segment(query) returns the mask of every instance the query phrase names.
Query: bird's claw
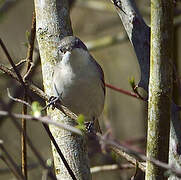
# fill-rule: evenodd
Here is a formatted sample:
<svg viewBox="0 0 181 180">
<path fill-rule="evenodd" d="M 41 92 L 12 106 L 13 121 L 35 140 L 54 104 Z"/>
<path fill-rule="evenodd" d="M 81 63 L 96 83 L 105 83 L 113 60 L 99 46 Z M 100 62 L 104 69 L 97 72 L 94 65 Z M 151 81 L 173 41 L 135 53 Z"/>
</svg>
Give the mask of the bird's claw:
<svg viewBox="0 0 181 180">
<path fill-rule="evenodd" d="M 90 122 L 85 122 L 85 127 L 87 132 L 91 134 L 95 133 L 94 121 L 88 121 Z"/>
<path fill-rule="evenodd" d="M 59 97 L 51 96 L 48 101 L 47 107 L 53 106 L 52 107 L 52 109 L 55 109 L 55 106 L 58 101 L 59 101 Z"/>
<path fill-rule="evenodd" d="M 43 106 L 42 111 L 47 109 L 48 107 L 52 106 L 53 111 L 55 108 L 56 103 L 59 101 L 59 97 L 51 96 L 48 101 L 48 103 L 44 108 Z"/>
</svg>

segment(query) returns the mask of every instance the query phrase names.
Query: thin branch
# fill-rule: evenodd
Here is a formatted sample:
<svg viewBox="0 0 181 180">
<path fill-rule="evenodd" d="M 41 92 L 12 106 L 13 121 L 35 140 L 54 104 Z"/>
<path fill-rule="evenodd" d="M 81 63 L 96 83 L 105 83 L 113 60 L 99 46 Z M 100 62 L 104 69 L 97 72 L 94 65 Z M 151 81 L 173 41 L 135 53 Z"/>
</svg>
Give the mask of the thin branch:
<svg viewBox="0 0 181 180">
<path fill-rule="evenodd" d="M 43 159 L 40 154 L 35 147 L 32 142 L 28 135 L 26 136 L 27 142 L 30 148 L 38 160 L 41 166 L 44 168 L 49 170 L 49 176 L 52 180 L 56 180 L 56 178 L 49 167 L 46 165 Z M 4 116 L 10 116 L 12 121 L 12 122 L 19 131 L 20 133 L 22 130 L 22 129 L 20 125 L 10 112 L 6 111 L 1 111 L 3 116 L 4 113 Z M 6 105 L 1 99 L 0 103 L 5 110 L 8 110 Z M 19 119 L 24 118 L 23 116 L 27 116 L 25 115 L 19 114 Z"/>
<path fill-rule="evenodd" d="M 26 73 L 23 78 L 24 81 L 26 81 L 30 75 L 33 64 L 32 65 L 33 57 L 34 43 L 35 39 L 36 29 L 36 23 L 35 12 L 33 12 L 32 19 L 32 23 L 30 37 L 28 45 L 27 57 L 28 63 Z M 26 141 L 26 121 L 23 117 L 21 121 L 22 127 L 21 135 L 22 153 L 22 172 L 27 180 L 27 158 Z M 24 101 L 27 102 L 28 98 L 28 90 L 25 86 L 24 91 Z M 26 107 L 24 103 L 23 106 L 22 114 L 27 114 L 27 105 Z"/>
<path fill-rule="evenodd" d="M 107 139 L 105 139 L 105 137 L 98 133 L 97 132 L 97 136 L 100 142 L 101 143 L 102 143 L 109 149 L 113 150 L 118 154 L 124 157 L 124 153 L 128 154 L 136 161 L 134 162 L 141 163 L 142 163 L 142 168 L 138 165 L 138 166 L 141 170 L 145 171 L 145 162 L 140 162 L 140 160 L 145 161 L 149 161 L 156 165 L 157 166 L 169 171 L 179 177 L 181 177 L 181 168 L 177 168 L 172 165 L 170 165 L 166 163 L 160 161 L 151 157 L 146 157 L 146 156 L 142 154 L 132 150 L 122 145 L 121 145 L 114 141 Z"/>
<path fill-rule="evenodd" d="M 21 134 L 21 153 L 22 169 L 22 174 L 24 175 L 25 179 L 26 180 L 27 180 L 27 155 L 26 140 L 26 121 L 23 117 L 21 120 L 21 125 L 22 129 Z M 27 113 L 27 107 L 24 103 L 23 105 L 22 112 L 23 115 L 26 115 Z M 24 93 L 24 101 L 27 101 L 27 91 L 25 88 Z"/>
<path fill-rule="evenodd" d="M 126 95 L 131 96 L 135 98 L 143 100 L 137 95 L 137 94 L 129 91 L 123 90 L 125 89 L 118 88 L 110 84 L 105 83 L 107 84 L 105 84 L 106 86 L 107 87 L 118 92 L 122 93 Z"/>
<path fill-rule="evenodd" d="M 74 173 L 70 167 L 62 152 L 59 147 L 50 130 L 47 124 L 43 123 L 43 125 L 47 133 L 55 147 L 58 153 L 66 168 L 73 180 L 77 180 L 77 179 L 74 174 Z"/>
<path fill-rule="evenodd" d="M 43 91 L 33 84 L 31 82 L 27 81 L 29 87 L 32 91 L 38 95 L 43 99 L 46 101 L 50 100 L 49 99 L 49 98 Z M 136 94 L 132 92 L 127 91 L 120 88 L 118 88 L 110 84 L 107 84 L 106 82 L 106 87 L 107 87 L 114 90 L 118 92 L 120 92 L 127 95 L 140 99 L 140 97 Z M 17 77 L 14 72 L 10 71 L 10 69 L 1 64 L 0 65 L 0 70 L 2 70 L 2 71 L 18 81 L 20 81 L 17 78 Z M 73 119 L 76 119 L 76 116 L 71 113 L 73 112 L 68 112 L 67 108 L 64 109 L 64 108 L 62 105 L 63 109 L 66 113 L 66 115 L 67 115 Z"/>
<path fill-rule="evenodd" d="M 78 129 L 71 126 L 55 122 L 53 122 L 50 118 L 46 117 L 40 117 L 38 118 L 30 115 L 20 114 L 15 114 L 11 113 L 11 115 L 12 117 L 19 118 L 27 119 L 36 120 L 43 122 L 43 123 L 44 127 L 46 130 L 55 147 L 56 147 L 56 149 L 63 162 L 67 169 L 73 180 L 76 180 L 76 178 L 73 172 L 67 162 L 54 138 L 52 135 L 52 134 L 49 129 L 49 127 L 45 124 L 44 123 L 51 124 L 52 124 L 63 129 L 70 131 L 79 135 L 82 135 L 82 132 Z M 5 116 L 6 116 L 10 115 L 10 113 L 6 111 L 0 111 L 0 115 Z"/>
<path fill-rule="evenodd" d="M 48 126 L 44 123 L 43 124 L 43 125 L 49 137 L 53 143 L 56 149 L 64 164 L 72 178 L 72 179 L 76 180 L 76 178 L 73 172 L 68 164 L 68 163 L 65 158 L 59 147 L 54 138 L 51 132 L 50 131 Z M 8 89 L 8 94 L 13 100 L 23 103 L 23 105 L 27 105 L 31 107 L 26 101 L 23 101 L 19 99 L 12 98 L 12 96 L 10 96 L 9 91 Z M 65 126 L 67 125 L 63 126 L 64 127 L 66 127 L 66 128 L 66 130 L 71 130 L 71 132 L 81 133 L 81 131 L 78 132 L 76 128 L 74 129 L 71 128 L 73 127 L 67 127 Z M 26 119 L 22 116 L 23 118 L 21 119 Z M 23 115 L 27 115 L 25 114 L 23 113 Z M 81 135 L 80 133 L 79 135 Z M 12 113 L 11 114 L 12 116 Z"/>
<path fill-rule="evenodd" d="M 123 164 L 119 165 L 115 164 L 112 164 L 110 165 L 96 166 L 91 168 L 91 173 L 97 173 L 105 171 L 112 171 L 116 170 L 129 169 L 135 168 L 135 166 L 131 164 Z"/>
<path fill-rule="evenodd" d="M 13 61 L 8 51 L 1 38 L 0 39 L 0 44 L 8 60 L 13 68 L 13 69 L 15 72 L 20 82 L 25 89 L 26 86 L 19 72 L 16 67 L 16 66 Z"/>
<path fill-rule="evenodd" d="M 27 69 L 31 68 L 30 67 L 30 62 L 32 62 L 33 58 L 34 44 L 36 32 L 36 19 L 35 12 L 33 12 L 32 19 L 31 30 L 29 40 L 27 55 L 27 58 L 25 58 L 29 61 L 28 63 L 28 67 Z"/>
<path fill-rule="evenodd" d="M 32 163 L 28 165 L 27 166 L 28 170 L 32 170 L 41 166 L 40 165 L 37 161 L 36 163 Z M 11 171 L 7 168 L 0 168 L 0 174 L 6 174 L 7 172 L 7 174 Z M 21 165 L 18 165 L 19 170 L 21 167 Z M 0 157 L 1 159 L 1 155 Z M 45 161 L 45 163 L 46 163 L 46 162 Z"/>
<path fill-rule="evenodd" d="M 29 77 L 31 73 L 32 69 L 34 65 L 33 64 L 33 58 L 34 44 L 36 32 L 36 19 L 35 12 L 33 12 L 32 18 L 32 22 L 30 36 L 28 47 L 27 56 L 28 64 L 26 73 L 23 78 L 25 80 L 27 80 Z"/>
<path fill-rule="evenodd" d="M 20 180 L 24 180 L 22 173 L 21 175 L 17 172 L 17 168 L 16 170 L 15 168 L 11 163 L 10 165 L 10 161 L 9 163 L 5 157 L 1 155 L 0 158 L 7 166 L 9 168 L 10 172 L 12 172 L 16 178 Z"/>
<path fill-rule="evenodd" d="M 50 97 L 44 93 L 41 89 L 34 85 L 32 82 L 28 81 L 27 82 L 26 81 L 27 85 L 32 92 L 36 94 L 44 100 L 47 101 L 51 98 Z M 56 102 L 55 107 L 61 110 L 62 108 L 63 110 L 63 111 L 65 114 L 66 115 L 72 119 L 75 120 L 77 119 L 77 115 L 76 115 L 67 108 L 59 103 L 57 103 Z M 10 76 L 14 79 L 18 81 L 19 83 L 20 81 L 17 77 L 17 75 L 6 67 L 4 65 L 0 64 L 0 70 L 1 70 Z"/>
<path fill-rule="evenodd" d="M 129 150 L 127 151 L 123 149 L 120 149 L 122 150 L 116 148 L 112 146 L 109 146 L 108 149 L 120 156 L 126 159 L 127 161 L 136 166 L 138 166 L 138 168 L 139 168 L 144 172 L 146 171 L 146 167 L 145 162 L 140 161 L 140 160 L 139 158 L 135 158 L 133 154 L 131 152 L 130 154 L 130 149 L 129 149 L 126 147 L 122 145 L 120 145 L 127 149 Z"/>
<path fill-rule="evenodd" d="M 75 175 L 73 173 L 70 168 L 68 170 L 70 172 L 70 174 L 73 179 L 76 180 Z M 22 125 L 23 125 L 23 128 L 25 124 L 25 121 L 22 122 L 23 124 Z M 23 136 L 23 142 L 24 142 L 25 139 L 25 136 Z M 23 81 L 21 81 L 21 78 L 19 78 L 20 82 L 22 83 L 22 82 L 24 83 Z M 65 158 L 64 159 L 63 161 L 65 163 L 66 161 Z M 60 155 L 62 155 L 61 158 L 64 157 L 61 153 Z M 25 161 L 22 161 L 23 162 L 22 165 L 24 165 L 24 163 Z M 67 167 L 69 167 L 67 162 L 67 163 L 66 169 Z M 23 147 L 25 147 L 25 143 L 23 143 L 24 144 Z M 24 86 L 25 87 L 25 91 L 26 91 L 26 86 Z M 21 132 L 25 132 L 25 131 L 23 131 L 23 129 L 22 130 Z M 19 77 L 18 74 L 16 73 L 17 76 Z M 2 47 L 5 47 L 5 46 L 2 46 Z M 7 68 L 4 68 L 4 69 L 7 69 Z M 23 172 L 26 172 L 23 170 Z M 23 133 L 23 135 L 25 134 Z M 23 155 L 25 154 L 23 153 Z M 10 72 L 10 71 L 7 71 Z M 24 148 L 23 149 L 24 150 Z M 5 50 L 6 50 L 6 49 Z M 10 57 L 10 56 L 9 56 Z M 11 59 L 11 58 L 10 59 Z M 13 64 L 13 63 L 12 63 Z M 16 72 L 16 71 L 15 72 Z M 21 77 L 21 76 L 20 76 Z M 24 84 L 23 84 L 24 85 Z M 24 119 L 23 120 L 24 120 Z M 23 158 L 24 159 L 24 158 Z M 26 173 L 25 173 L 26 174 Z"/>
<path fill-rule="evenodd" d="M 0 109 L 0 115 L 3 116 L 10 116 L 10 114 L 13 118 L 17 118 L 19 119 L 23 118 L 27 120 L 33 120 L 42 122 L 47 124 L 51 124 L 65 130 L 70 131 L 74 133 L 79 135 L 83 135 L 81 131 L 78 129 L 72 126 L 66 125 L 68 124 L 64 125 L 66 124 L 56 122 L 52 120 L 47 116 L 41 117 L 36 117 L 31 115 L 27 115 L 12 113 L 7 112 L 9 111 L 1 111 Z"/>
<path fill-rule="evenodd" d="M 14 101 L 17 102 L 24 104 L 29 107 L 31 108 L 31 105 L 27 102 L 18 98 L 16 98 L 12 97 L 10 93 L 9 88 L 7 88 L 8 97 Z"/>
<path fill-rule="evenodd" d="M 33 144 L 31 140 L 27 134 L 26 137 L 27 143 L 34 154 L 38 160 L 40 164 L 43 168 L 48 170 L 49 172 L 49 176 L 52 180 L 56 180 L 56 178 L 53 173 L 51 169 L 51 168 L 48 167 L 44 161 L 41 155 Z M 21 133 L 22 129 L 20 125 L 16 120 L 17 119 L 12 119 L 12 121 L 16 128 L 17 128 Z M 12 117 L 11 114 L 10 116 Z"/>
<path fill-rule="evenodd" d="M 15 64 L 16 68 L 17 68 L 22 65 L 26 62 L 28 61 L 25 59 L 23 59 L 21 60 L 17 63 Z M 9 70 L 13 70 L 13 67 L 8 68 L 9 67 L 7 67 Z M 6 72 L 0 72 L 4 74 Z"/>
<path fill-rule="evenodd" d="M 3 144 L 2 140 L 0 143 L 0 147 L 1 151 L 5 154 L 6 157 L 9 162 L 10 167 L 12 167 L 13 171 L 11 171 L 20 177 L 20 179 L 24 179 L 24 178 L 21 172 L 18 168 L 18 167 L 10 155 L 6 149 L 3 145 Z M 6 161 L 5 161 L 5 162 L 9 163 Z"/>
</svg>

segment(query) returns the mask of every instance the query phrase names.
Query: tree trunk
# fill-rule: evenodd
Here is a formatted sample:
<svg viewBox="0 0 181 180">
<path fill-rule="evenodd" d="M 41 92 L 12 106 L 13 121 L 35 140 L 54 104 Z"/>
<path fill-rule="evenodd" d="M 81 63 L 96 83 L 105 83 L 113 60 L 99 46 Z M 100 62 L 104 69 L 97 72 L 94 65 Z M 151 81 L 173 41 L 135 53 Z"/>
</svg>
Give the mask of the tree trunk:
<svg viewBox="0 0 181 180">
<path fill-rule="evenodd" d="M 43 79 L 44 88 L 46 93 L 50 96 L 53 95 L 52 86 L 52 80 L 53 66 L 57 63 L 58 59 L 57 54 L 57 47 L 60 41 L 63 37 L 68 35 L 72 35 L 72 31 L 69 13 L 68 0 L 35 0 L 36 24 L 36 29 L 37 37 L 41 59 Z M 83 179 L 87 180 L 91 179 L 90 170 L 89 166 L 88 159 L 84 137 L 79 136 L 72 133 L 72 132 L 57 128 L 53 126 L 49 126 L 51 131 L 70 167 L 74 173 L 77 179 Z M 72 179 L 69 174 L 58 154 L 54 146 L 52 144 L 52 149 L 54 158 L 55 170 L 57 179 L 66 180 Z M 71 119 L 64 115 L 61 111 L 57 109 L 53 110 L 49 108 L 47 114 L 51 116 L 52 120 L 74 126 L 75 122 Z"/>
<path fill-rule="evenodd" d="M 172 0 L 165 1 L 157 0 L 151 0 L 151 48 L 150 69 L 149 92 L 148 117 L 148 124 L 147 147 L 147 156 L 152 157 L 159 160 L 168 163 L 169 143 L 170 121 L 171 117 L 172 83 L 172 56 L 173 30 L 173 4 Z M 146 171 L 146 180 L 162 180 L 167 179 L 164 175 L 164 170 L 154 165 L 148 161 Z"/>
</svg>

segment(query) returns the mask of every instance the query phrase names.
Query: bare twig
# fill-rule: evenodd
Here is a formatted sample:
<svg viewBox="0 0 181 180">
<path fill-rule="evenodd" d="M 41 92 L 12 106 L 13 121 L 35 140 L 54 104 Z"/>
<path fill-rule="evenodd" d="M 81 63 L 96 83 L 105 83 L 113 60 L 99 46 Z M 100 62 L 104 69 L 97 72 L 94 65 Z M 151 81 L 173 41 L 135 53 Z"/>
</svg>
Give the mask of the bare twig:
<svg viewBox="0 0 181 180">
<path fill-rule="evenodd" d="M 27 55 L 27 58 L 26 58 L 28 62 L 26 73 L 23 78 L 24 82 L 25 81 L 28 79 L 32 69 L 33 65 L 32 60 L 33 62 L 33 55 L 34 45 L 36 29 L 36 21 L 35 14 L 33 11 L 32 22 L 31 31 L 29 39 Z M 27 160 L 26 155 L 27 157 L 26 150 L 26 122 L 24 118 L 22 118 L 22 132 L 21 136 L 22 148 L 22 171 L 24 175 L 26 178 L 27 180 Z M 24 91 L 24 101 L 27 101 L 28 99 L 27 88 L 25 88 Z M 23 109 L 22 113 L 25 114 L 27 114 L 27 106 L 23 105 Z"/>
<path fill-rule="evenodd" d="M 143 100 L 135 93 L 131 92 L 130 92 L 120 88 L 118 88 L 110 84 L 105 83 L 107 84 L 105 84 L 106 86 L 107 87 L 118 92 L 125 94 L 129 96 L 131 96 L 135 98 Z"/>
<path fill-rule="evenodd" d="M 0 111 L 0 115 L 3 116 L 7 116 L 11 115 L 13 118 L 17 118 L 19 119 L 23 118 L 29 120 L 33 120 L 42 122 L 47 124 L 51 124 L 56 126 L 65 130 L 70 131 L 76 134 L 81 135 L 82 135 L 82 132 L 78 129 L 72 126 L 66 125 L 68 124 L 64 125 L 66 124 L 56 122 L 52 120 L 47 116 L 41 117 L 36 117 L 31 115 L 27 115 L 12 113 L 7 112 L 9 111 Z"/>
<path fill-rule="evenodd" d="M 7 166 L 11 172 L 15 175 L 16 178 L 20 180 L 24 180 L 22 173 L 21 175 L 20 175 L 12 164 L 10 164 L 10 161 L 9 163 L 5 157 L 1 155 L 0 158 Z"/>
<path fill-rule="evenodd" d="M 25 179 L 24 178 L 22 174 L 18 168 L 18 167 L 10 155 L 6 149 L 3 145 L 3 144 L 2 140 L 0 143 L 0 147 L 1 151 L 5 154 L 6 158 L 5 160 L 2 155 L 1 159 L 3 159 L 6 164 L 10 166 L 7 167 L 11 167 L 12 170 L 13 168 L 12 172 L 21 179 Z M 6 161 L 7 158 L 8 161 Z M 9 160 L 9 164 L 8 162 Z"/>
<path fill-rule="evenodd" d="M 10 93 L 9 88 L 7 88 L 8 97 L 14 101 L 17 102 L 19 102 L 26 105 L 27 106 L 31 108 L 31 105 L 27 102 L 23 100 L 16 98 L 12 97 Z"/>
<path fill-rule="evenodd" d="M 25 143 L 25 130 L 24 132 L 25 128 L 25 122 L 23 118 L 22 123 L 23 126 L 21 132 L 23 132 L 22 141 L 23 142 L 22 145 L 23 148 L 22 151 L 23 149 L 22 153 L 23 151 L 22 156 L 23 154 L 22 159 L 23 159 L 22 163 L 22 167 L 25 167 L 24 164 L 25 166 L 25 152 L 26 154 L 25 148 L 26 144 Z M 69 169 L 67 169 L 73 179 L 76 180 L 76 178 L 69 166 L 68 167 L 68 163 L 66 167 L 66 168 L 69 167 Z M 26 174 L 26 168 L 24 168 L 23 171 L 23 172 L 26 176 L 27 172 Z M 27 98 L 26 93 L 26 86 L 24 86 L 25 90 L 25 95 Z M 21 82 L 21 78 L 18 78 L 18 79 L 22 84 L 22 82 L 24 83 L 22 80 Z M 63 154 L 59 154 L 61 158 L 64 157 Z M 65 157 L 63 160 L 64 164 L 66 162 Z M 4 67 L 4 69 L 8 70 L 7 69 L 9 68 Z M 19 77 L 17 73 L 15 74 Z M 25 107 L 24 105 L 24 109 L 25 111 Z M 9 69 L 8 72 L 10 72 Z M 61 107 L 60 105 L 59 107 Z"/>
<path fill-rule="evenodd" d="M 30 67 L 30 62 L 32 62 L 33 58 L 34 43 L 35 39 L 36 31 L 36 19 L 35 12 L 33 12 L 32 19 L 31 30 L 29 40 L 28 50 L 27 53 L 28 67 L 27 69 L 31 68 Z"/>
<path fill-rule="evenodd" d="M 26 121 L 23 117 L 21 120 L 22 131 L 21 132 L 21 152 L 22 168 L 22 174 L 24 175 L 25 179 L 26 180 L 27 180 L 27 155 L 26 140 Z M 22 114 L 25 115 L 27 114 L 27 107 L 24 103 L 23 105 Z M 25 88 L 24 100 L 26 103 L 27 99 L 27 91 Z"/>
<path fill-rule="evenodd" d="M 44 168 L 49 170 L 49 176 L 52 180 L 56 180 L 56 178 L 49 167 L 46 165 L 43 159 L 40 154 L 35 147 L 32 142 L 28 135 L 27 134 L 26 139 L 28 144 L 30 148 L 38 160 L 41 166 Z M 5 110 L 7 110 L 7 111 L 2 111 L 2 114 L 0 115 L 6 116 L 10 116 L 12 121 L 12 122 L 19 131 L 20 133 L 22 130 L 22 129 L 20 125 L 10 112 L 9 113 L 7 107 L 7 106 L 1 99 L 0 103 Z M 22 118 L 26 118 L 24 117 L 28 115 L 25 115 L 19 114 L 19 117 L 16 117 L 20 119 Z"/>
<path fill-rule="evenodd" d="M 44 123 L 43 124 L 43 125 L 48 135 L 56 148 L 57 151 L 62 160 L 66 167 L 69 173 L 74 180 L 76 180 L 76 178 L 73 172 L 68 164 L 61 151 L 50 131 L 48 126 Z M 70 132 L 78 133 L 80 136 L 81 131 L 77 131 L 79 130 L 75 128 L 74 130 L 72 127 L 69 127 L 66 125 L 61 126 L 65 128 L 63 129 L 70 130 L 72 131 Z M 25 104 L 31 107 L 31 105 L 25 101 L 15 98 L 14 97 L 13 100 L 23 103 L 25 106 Z M 8 92 L 9 97 L 13 98 L 11 97 L 13 96 L 10 96 L 9 91 Z M 22 119 L 25 119 L 25 116 L 22 116 Z M 21 165 L 24 166 L 24 163 Z M 25 114 L 23 113 L 23 115 L 27 115 Z"/>
<path fill-rule="evenodd" d="M 43 124 L 49 136 L 53 143 L 56 148 L 56 149 L 62 160 L 67 169 L 73 180 L 76 180 L 76 178 L 74 174 L 68 164 L 61 151 L 52 135 L 52 134 L 49 129 L 49 127 L 44 123 L 51 124 L 56 125 L 56 126 L 72 132 L 77 134 L 82 135 L 82 132 L 76 128 L 75 128 L 71 126 L 65 125 L 60 123 L 54 122 L 49 118 L 47 117 L 39 117 L 39 118 L 28 115 L 20 114 L 15 114 L 11 113 L 11 116 L 15 117 L 16 118 L 21 118 L 26 119 L 37 120 L 43 122 Z M 0 111 L 0 115 L 7 116 L 10 114 L 6 111 Z"/>
<path fill-rule="evenodd" d="M 34 85 L 32 82 L 28 81 L 27 82 L 26 81 L 27 85 L 32 92 L 36 94 L 44 100 L 47 101 L 51 98 L 50 97 L 44 93 L 41 89 Z M 56 107 L 59 109 L 63 109 L 63 111 L 65 114 L 66 115 L 72 119 L 75 120 L 77 119 L 77 116 L 67 108 L 64 106 L 58 103 L 56 103 L 55 106 Z M 0 70 L 1 70 L 11 77 L 19 82 L 20 82 L 20 81 L 17 76 L 16 74 L 6 67 L 4 65 L 0 64 Z"/>
<path fill-rule="evenodd" d="M 96 173 L 104 171 L 111 171 L 118 170 L 127 169 L 131 169 L 135 167 L 134 165 L 130 164 L 123 164 L 119 165 L 115 164 L 113 164 L 109 165 L 97 166 L 91 168 L 91 173 Z"/>
<path fill-rule="evenodd" d="M 32 170 L 41 166 L 40 165 L 37 161 L 36 163 L 32 163 L 27 165 L 28 170 Z M 0 168 L 0 172 L 1 176 L 3 174 L 9 173 L 11 171 L 7 168 Z M 21 165 L 18 165 L 19 170 L 21 167 Z M 0 155 L 0 157 L 1 157 L 1 156 Z"/>
<path fill-rule="evenodd" d="M 139 167 L 144 173 L 146 168 L 145 162 L 140 161 L 140 160 L 139 158 L 135 158 L 133 154 L 132 155 L 127 147 L 123 146 L 124 148 L 128 149 L 128 151 L 118 149 L 113 147 L 114 146 L 110 146 L 107 148 L 114 152 L 120 156 L 124 158 L 129 162 L 132 164 L 134 164 L 134 165 Z"/>
<path fill-rule="evenodd" d="M 23 78 L 25 80 L 27 80 L 29 77 L 31 73 L 32 67 L 34 66 L 33 63 L 33 55 L 34 45 L 36 30 L 36 19 L 35 12 L 33 12 L 32 19 L 31 31 L 30 36 L 28 47 L 27 56 L 28 64 L 26 73 Z"/>
<path fill-rule="evenodd" d="M 40 56 L 39 52 L 38 52 L 36 57 L 33 63 L 31 63 L 31 66 L 28 73 L 28 76 L 31 77 L 31 80 L 33 76 L 36 69 L 39 67 L 40 63 Z"/>
<path fill-rule="evenodd" d="M 170 165 L 166 163 L 160 161 L 151 157 L 146 157 L 146 156 L 142 154 L 132 150 L 122 145 L 118 144 L 118 143 L 108 139 L 105 139 L 105 137 L 98 133 L 97 132 L 97 136 L 101 143 L 102 143 L 107 146 L 107 148 L 112 150 L 118 154 L 124 157 L 125 157 L 124 154 L 129 154 L 134 160 L 134 161 L 138 163 L 138 167 L 142 170 L 145 171 L 145 167 L 144 162 L 140 162 L 140 160 L 145 161 L 149 161 L 158 166 L 164 169 L 169 171 L 179 177 L 181 177 L 181 169 L 179 168 L 177 168 L 172 165 Z M 139 163 L 142 163 L 142 169 L 139 164 Z M 132 163 L 131 160 L 130 162 Z"/>
<path fill-rule="evenodd" d="M 30 138 L 28 138 L 30 137 L 26 135 L 26 139 L 29 146 L 34 154 L 38 160 L 40 164 L 43 168 L 48 170 L 49 172 L 49 176 L 52 180 L 56 180 L 56 178 L 53 173 L 52 171 L 46 164 L 41 156 L 41 155 L 37 150 L 35 146 L 33 144 Z M 16 120 L 17 119 L 12 119 L 12 121 L 16 128 L 17 128 L 21 133 L 22 129 L 20 125 Z"/>
<path fill-rule="evenodd" d="M 21 60 L 17 63 L 15 64 L 16 68 L 17 68 L 22 65 L 26 62 L 28 61 L 25 59 L 23 59 Z M 11 70 L 14 69 L 12 68 L 14 67 L 11 67 L 7 69 Z M 0 72 L 4 74 L 6 72 Z"/>
<path fill-rule="evenodd" d="M 36 23 L 35 12 L 33 12 L 32 21 L 31 32 L 30 34 L 27 55 L 28 64 L 27 68 L 26 73 L 23 78 L 24 82 L 25 81 L 28 79 L 32 69 L 33 65 L 32 60 L 33 62 L 33 55 L 34 45 L 36 30 Z M 26 142 L 26 121 L 23 117 L 22 119 L 22 129 L 21 133 L 22 151 L 22 172 L 27 180 L 27 159 Z M 29 89 L 25 88 L 24 91 L 24 101 L 26 101 L 27 103 L 28 97 L 27 90 Z M 26 107 L 24 103 L 23 105 L 23 109 L 22 114 L 27 114 L 27 105 Z"/>
<path fill-rule="evenodd" d="M 22 140 L 22 172 L 26 180 L 27 178 L 26 163 L 26 139 L 25 141 L 26 137 L 25 139 L 26 133 L 26 127 L 25 122 L 22 118 L 22 124 L 23 130 L 21 132 L 23 133 L 21 137 L 23 138 L 21 138 Z M 15 72 L 17 76 L 25 90 L 26 92 L 26 86 L 19 72 L 16 67 L 16 66 L 13 61 L 6 47 L 1 39 L 0 40 L 0 44 L 9 61 Z M 26 108 L 24 105 L 24 109 Z"/>
<path fill-rule="evenodd" d="M 13 69 L 15 72 L 20 82 L 25 89 L 26 87 L 26 86 L 19 72 L 16 67 L 16 66 L 13 61 L 8 51 L 1 38 L 0 39 L 0 44 L 6 56 L 10 63 L 13 68 Z"/>
<path fill-rule="evenodd" d="M 48 136 L 49 136 L 57 151 L 60 157 L 69 173 L 73 180 L 77 180 L 77 179 L 74 174 L 68 163 L 60 149 L 51 132 L 47 124 L 43 123 L 43 125 L 45 129 L 48 134 Z"/>
</svg>

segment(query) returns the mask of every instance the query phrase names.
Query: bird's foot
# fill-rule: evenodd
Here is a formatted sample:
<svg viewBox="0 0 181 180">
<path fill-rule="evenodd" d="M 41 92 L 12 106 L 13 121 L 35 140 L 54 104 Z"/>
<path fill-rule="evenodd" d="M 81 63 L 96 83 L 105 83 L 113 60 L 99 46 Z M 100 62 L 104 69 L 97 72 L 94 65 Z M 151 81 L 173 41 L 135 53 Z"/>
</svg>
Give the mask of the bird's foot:
<svg viewBox="0 0 181 180">
<path fill-rule="evenodd" d="M 55 106 L 58 101 L 59 101 L 59 97 L 51 96 L 48 101 L 47 107 L 52 107 L 52 109 L 55 109 Z"/>
<path fill-rule="evenodd" d="M 90 122 L 85 122 L 85 127 L 87 132 L 91 134 L 94 134 L 95 132 L 94 121 L 88 121 Z"/>
<path fill-rule="evenodd" d="M 44 106 L 42 110 L 46 110 L 48 107 L 52 107 L 52 109 L 55 109 L 55 106 L 58 101 L 59 103 L 59 99 L 60 97 L 51 96 L 48 101 L 48 103 L 45 107 Z"/>
</svg>

